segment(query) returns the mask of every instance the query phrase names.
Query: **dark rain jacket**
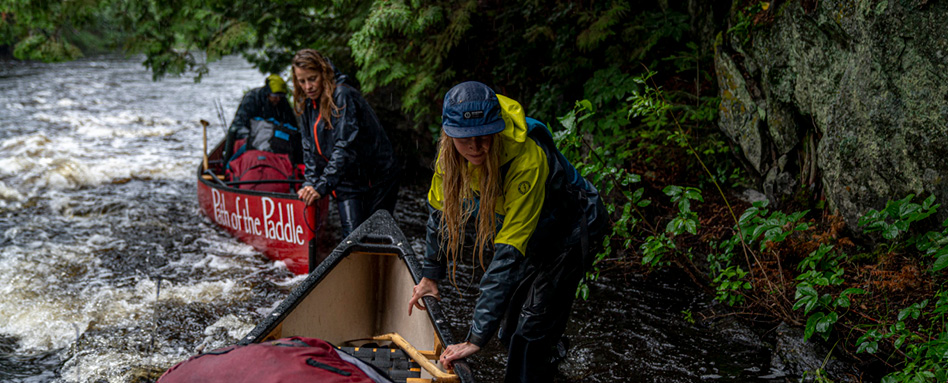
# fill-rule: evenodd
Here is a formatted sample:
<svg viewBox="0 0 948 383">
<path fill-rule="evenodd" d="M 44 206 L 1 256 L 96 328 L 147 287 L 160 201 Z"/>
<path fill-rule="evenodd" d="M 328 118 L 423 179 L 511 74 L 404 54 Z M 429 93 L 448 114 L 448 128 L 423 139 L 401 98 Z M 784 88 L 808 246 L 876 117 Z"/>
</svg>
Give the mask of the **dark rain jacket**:
<svg viewBox="0 0 948 383">
<path fill-rule="evenodd" d="M 494 239 L 494 255 L 481 280 L 481 293 L 475 305 L 472 325 L 467 340 L 482 348 L 497 330 L 513 291 L 526 275 L 525 260 L 530 257 L 530 265 L 543 265 L 546 256 L 551 258 L 564 248 L 580 245 L 584 238 L 598 238 L 605 226 L 606 219 L 597 190 L 577 172 L 555 147 L 552 137 L 546 126 L 534 119 L 525 117 L 520 104 L 511 99 L 498 95 L 507 127 L 494 138 L 500 139 L 503 145 L 501 162 L 502 192 L 496 203 L 494 214 L 499 219 Z M 443 171 L 439 167 L 434 174 L 428 196 L 430 215 L 427 223 L 426 252 L 423 261 L 422 276 L 439 281 L 446 276 L 446 252 L 442 249 L 439 225 L 443 203 Z M 479 200 L 472 203 L 479 209 Z"/>
<path fill-rule="evenodd" d="M 243 97 L 228 131 L 225 149 L 226 158 L 230 157 L 233 144 L 238 134 L 242 136 L 249 134 L 251 126 L 251 120 L 256 117 L 264 119 L 273 118 L 279 122 L 291 125 L 295 128 L 300 128 L 294 111 L 284 96 L 275 107 L 270 103 L 268 97 L 271 91 L 267 85 L 262 87 L 253 89 L 247 92 Z"/>
<path fill-rule="evenodd" d="M 398 167 L 391 144 L 374 111 L 363 97 L 360 92 L 345 82 L 347 77 L 336 70 L 336 86 L 333 97 L 339 112 L 323 111 L 321 120 L 318 101 L 305 99 L 305 108 L 301 117 L 301 131 L 305 165 L 306 165 L 304 186 L 312 186 L 322 197 L 335 190 L 335 197 L 340 200 L 347 200 L 366 192 L 370 187 L 390 180 L 396 176 Z M 333 129 L 327 129 L 326 120 L 328 116 L 331 121 Z"/>
</svg>

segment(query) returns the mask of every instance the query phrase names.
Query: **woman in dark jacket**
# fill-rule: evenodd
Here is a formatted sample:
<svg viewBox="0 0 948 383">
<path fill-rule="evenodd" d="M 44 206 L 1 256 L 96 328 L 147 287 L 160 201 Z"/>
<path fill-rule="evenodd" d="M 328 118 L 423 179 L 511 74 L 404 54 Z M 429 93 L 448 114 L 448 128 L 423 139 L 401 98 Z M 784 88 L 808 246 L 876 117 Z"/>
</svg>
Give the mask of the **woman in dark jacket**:
<svg viewBox="0 0 948 383">
<path fill-rule="evenodd" d="M 348 235 L 376 210 L 383 209 L 393 212 L 396 201 L 399 184 L 399 168 L 389 140 L 375 113 L 357 89 L 345 82 L 347 77 L 336 70 L 328 59 L 314 49 L 302 49 L 294 57 L 292 63 L 292 75 L 297 114 L 301 115 L 301 130 L 305 169 L 305 181 L 298 193 L 300 199 L 309 205 L 331 193 L 336 198 L 344 236 Z"/>
</svg>

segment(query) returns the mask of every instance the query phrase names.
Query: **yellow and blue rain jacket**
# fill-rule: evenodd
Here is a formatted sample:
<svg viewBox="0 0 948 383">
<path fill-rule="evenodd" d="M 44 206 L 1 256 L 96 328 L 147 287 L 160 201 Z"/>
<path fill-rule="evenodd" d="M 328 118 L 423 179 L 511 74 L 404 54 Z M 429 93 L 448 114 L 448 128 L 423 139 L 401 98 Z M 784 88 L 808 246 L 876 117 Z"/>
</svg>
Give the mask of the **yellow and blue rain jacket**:
<svg viewBox="0 0 948 383">
<path fill-rule="evenodd" d="M 475 305 L 473 321 L 467 340 L 482 347 L 496 331 L 511 295 L 523 276 L 522 264 L 526 257 L 540 257 L 568 246 L 580 244 L 584 217 L 590 231 L 600 231 L 606 221 L 597 190 L 577 172 L 555 147 L 551 134 L 544 124 L 526 116 L 519 102 L 497 94 L 506 128 L 493 139 L 500 139 L 502 146 L 502 195 L 495 204 L 495 216 L 498 221 L 494 241 L 494 255 L 482 278 L 480 285 L 481 293 Z M 429 218 L 427 223 L 426 252 L 423 262 L 423 277 L 439 281 L 446 276 L 446 252 L 441 248 L 440 217 L 444 199 L 442 182 L 444 173 L 439 167 L 434 173 L 428 194 Z M 479 209 L 476 188 L 471 206 Z M 475 179 L 474 188 L 478 185 Z"/>
</svg>

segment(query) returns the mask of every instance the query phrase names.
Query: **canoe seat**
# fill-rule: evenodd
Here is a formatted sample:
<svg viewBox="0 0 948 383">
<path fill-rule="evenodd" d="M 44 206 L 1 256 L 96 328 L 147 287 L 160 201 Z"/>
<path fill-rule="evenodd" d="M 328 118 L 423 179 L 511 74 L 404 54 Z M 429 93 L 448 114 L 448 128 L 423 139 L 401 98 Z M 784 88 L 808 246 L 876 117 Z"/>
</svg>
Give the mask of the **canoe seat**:
<svg viewBox="0 0 948 383">
<path fill-rule="evenodd" d="M 419 364 L 415 362 L 402 350 L 397 348 L 383 347 L 373 344 L 367 344 L 360 347 L 336 347 L 367 363 L 372 364 L 388 374 L 388 375 L 395 383 L 406 383 L 409 378 L 421 378 L 421 368 Z"/>
</svg>

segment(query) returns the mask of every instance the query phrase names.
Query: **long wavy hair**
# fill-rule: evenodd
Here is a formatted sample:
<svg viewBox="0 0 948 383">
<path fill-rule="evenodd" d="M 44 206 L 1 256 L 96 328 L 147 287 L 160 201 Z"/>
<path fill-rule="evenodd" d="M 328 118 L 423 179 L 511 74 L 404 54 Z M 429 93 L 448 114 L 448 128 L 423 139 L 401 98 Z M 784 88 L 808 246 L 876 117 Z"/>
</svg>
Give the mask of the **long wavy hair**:
<svg viewBox="0 0 948 383">
<path fill-rule="evenodd" d="M 482 268 L 484 268 L 483 253 L 485 248 L 493 245 L 493 239 L 496 231 L 495 208 L 498 197 L 502 194 L 500 163 L 502 146 L 499 135 L 494 135 L 484 163 L 479 166 L 469 167 L 468 162 L 456 149 L 452 139 L 442 131 L 439 143 L 439 155 L 437 165 L 443 173 L 443 209 L 440 224 L 442 235 L 442 248 L 446 249 L 449 260 L 452 264 L 452 277 L 456 270 L 458 257 L 462 248 L 467 224 L 474 212 L 474 192 L 472 187 L 476 181 L 479 191 L 479 210 L 473 256 L 476 254 Z"/>
<path fill-rule="evenodd" d="M 338 116 L 340 108 L 334 103 L 335 79 L 335 73 L 333 67 L 328 59 L 316 50 L 307 48 L 301 50 L 296 53 L 292 60 L 292 64 L 293 68 L 298 68 L 312 70 L 319 73 L 322 91 L 318 101 L 320 114 L 328 110 L 332 112 L 332 116 Z M 317 100 L 309 100 L 306 96 L 295 74 L 295 69 L 291 71 L 291 77 L 293 81 L 293 90 L 294 100 L 298 100 L 295 104 L 294 108 L 297 115 L 301 115 L 305 111 L 305 102 L 317 102 Z M 327 118 L 325 122 L 327 129 L 332 129 L 331 119 Z"/>
</svg>

